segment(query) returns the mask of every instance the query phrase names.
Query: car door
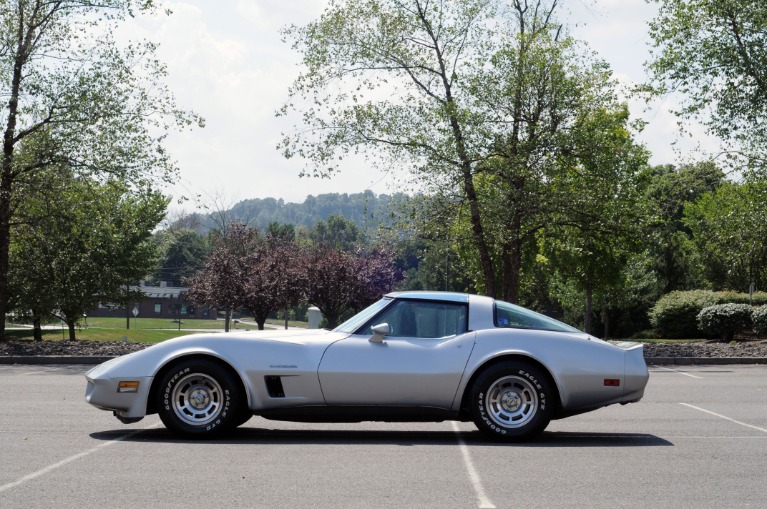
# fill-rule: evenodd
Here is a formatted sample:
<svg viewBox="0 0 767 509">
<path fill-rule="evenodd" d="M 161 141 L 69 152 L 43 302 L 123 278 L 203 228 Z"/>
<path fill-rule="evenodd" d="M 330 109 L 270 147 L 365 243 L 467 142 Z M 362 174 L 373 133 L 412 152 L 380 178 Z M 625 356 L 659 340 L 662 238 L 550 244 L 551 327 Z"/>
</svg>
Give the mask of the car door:
<svg viewBox="0 0 767 509">
<path fill-rule="evenodd" d="M 467 331 L 467 305 L 463 303 L 410 300 L 398 300 L 355 334 L 328 347 L 320 363 L 318 375 L 326 403 L 330 405 L 374 405 L 451 407 L 459 384 L 474 344 L 474 333 Z M 372 326 L 386 322 L 392 332 L 380 342 L 371 342 Z"/>
</svg>

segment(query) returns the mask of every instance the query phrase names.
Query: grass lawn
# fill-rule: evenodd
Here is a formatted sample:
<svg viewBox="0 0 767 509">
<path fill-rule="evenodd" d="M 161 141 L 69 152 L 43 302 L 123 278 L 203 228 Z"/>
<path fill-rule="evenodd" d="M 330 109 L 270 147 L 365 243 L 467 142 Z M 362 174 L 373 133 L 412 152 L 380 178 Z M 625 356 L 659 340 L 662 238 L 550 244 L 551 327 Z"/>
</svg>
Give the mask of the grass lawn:
<svg viewBox="0 0 767 509">
<path fill-rule="evenodd" d="M 128 342 L 145 343 L 157 343 L 176 337 L 195 333 L 191 331 L 155 330 L 147 329 L 134 330 L 99 328 L 76 329 L 76 340 L 100 341 L 105 342 L 120 342 L 124 336 Z M 69 339 L 68 329 L 64 329 L 63 334 L 61 329 L 43 329 L 42 334 L 44 341 L 60 341 Z M 33 332 L 31 328 L 21 330 L 6 330 L 5 335 L 9 340 L 33 340 Z"/>
<path fill-rule="evenodd" d="M 172 329 L 179 330 L 179 323 L 174 319 L 131 317 L 130 322 L 130 330 L 155 329 Z M 80 321 L 80 326 L 87 324 L 87 328 L 126 329 L 126 318 L 110 318 L 88 317 L 86 321 Z M 223 331 L 225 325 L 224 320 L 181 319 L 180 330 L 189 329 L 219 329 Z"/>
<path fill-rule="evenodd" d="M 266 325 L 271 325 L 280 329 L 284 329 L 285 324 L 284 319 L 266 319 Z M 291 327 L 308 328 L 308 322 L 289 320 L 288 322 L 288 326 Z M 253 321 L 252 319 L 247 321 Z"/>
<path fill-rule="evenodd" d="M 85 321 L 80 323 L 80 328 L 76 329 L 76 339 L 83 340 L 109 342 L 120 342 L 124 336 L 128 342 L 147 343 L 161 342 L 172 338 L 199 332 L 224 332 L 224 320 L 182 320 L 179 329 L 179 323 L 172 319 L 150 318 L 130 318 L 130 329 L 126 329 L 126 318 L 105 318 L 89 317 L 85 328 Z M 67 328 L 56 327 L 43 329 L 43 341 L 55 341 L 68 340 L 69 334 Z M 33 340 L 33 332 L 31 328 L 6 330 L 6 338 L 13 340 Z M 267 320 L 266 329 L 282 329 L 284 325 L 284 320 Z M 289 326 L 294 327 L 306 327 L 308 323 L 290 321 Z M 236 331 L 246 329 L 255 330 L 255 326 L 251 327 L 238 324 Z M 13 327 L 16 325 L 7 323 L 5 327 Z M 245 318 L 249 322 L 253 320 Z"/>
</svg>

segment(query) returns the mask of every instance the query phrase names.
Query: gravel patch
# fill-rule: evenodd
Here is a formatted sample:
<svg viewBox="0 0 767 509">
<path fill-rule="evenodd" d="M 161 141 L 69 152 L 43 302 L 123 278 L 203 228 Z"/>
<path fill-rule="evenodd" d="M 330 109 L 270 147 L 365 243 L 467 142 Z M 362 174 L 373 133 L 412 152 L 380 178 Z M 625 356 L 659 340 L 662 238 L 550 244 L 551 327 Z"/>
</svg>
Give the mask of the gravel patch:
<svg viewBox="0 0 767 509">
<path fill-rule="evenodd" d="M 92 356 L 101 357 L 108 356 L 115 357 L 141 350 L 152 344 L 146 343 L 83 341 L 70 341 L 66 340 L 58 341 L 10 341 L 0 342 L 0 356 Z"/>
<path fill-rule="evenodd" d="M 767 340 L 760 341 L 746 341 L 731 343 L 710 342 L 692 343 L 644 343 L 644 357 L 660 357 L 683 358 L 695 357 L 700 358 L 767 358 Z"/>
</svg>

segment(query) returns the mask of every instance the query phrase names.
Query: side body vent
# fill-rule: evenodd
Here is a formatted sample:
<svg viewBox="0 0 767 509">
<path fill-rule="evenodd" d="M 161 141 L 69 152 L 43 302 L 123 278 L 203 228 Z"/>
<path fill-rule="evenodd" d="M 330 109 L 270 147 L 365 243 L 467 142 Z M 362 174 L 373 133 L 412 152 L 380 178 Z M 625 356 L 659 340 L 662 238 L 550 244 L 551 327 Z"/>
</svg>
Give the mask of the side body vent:
<svg viewBox="0 0 767 509">
<path fill-rule="evenodd" d="M 280 376 L 275 376 L 271 375 L 269 376 L 265 376 L 265 382 L 267 390 L 269 396 L 273 398 L 284 398 L 285 396 L 283 387 Z"/>
</svg>

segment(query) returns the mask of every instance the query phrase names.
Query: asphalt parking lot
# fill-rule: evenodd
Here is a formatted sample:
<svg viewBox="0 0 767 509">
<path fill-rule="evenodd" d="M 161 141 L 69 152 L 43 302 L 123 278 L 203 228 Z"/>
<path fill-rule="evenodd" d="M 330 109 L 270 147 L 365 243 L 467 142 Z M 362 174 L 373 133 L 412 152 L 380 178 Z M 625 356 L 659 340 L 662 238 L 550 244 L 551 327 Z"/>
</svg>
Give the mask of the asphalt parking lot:
<svg viewBox="0 0 767 509">
<path fill-rule="evenodd" d="M 727 366 L 651 367 L 651 378 L 644 398 L 640 403 L 612 407 L 554 422 L 539 439 L 519 446 L 487 442 L 470 423 L 388 424 L 301 424 L 253 419 L 227 439 L 199 443 L 177 440 L 167 433 L 155 415 L 129 426 L 83 402 L 85 366 L 0 366 L 3 410 L 0 414 L 0 506 L 4 509 L 46 507 L 451 507 L 460 508 L 483 507 L 767 507 L 767 366 Z"/>
</svg>

